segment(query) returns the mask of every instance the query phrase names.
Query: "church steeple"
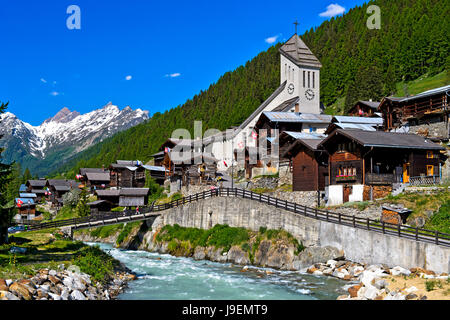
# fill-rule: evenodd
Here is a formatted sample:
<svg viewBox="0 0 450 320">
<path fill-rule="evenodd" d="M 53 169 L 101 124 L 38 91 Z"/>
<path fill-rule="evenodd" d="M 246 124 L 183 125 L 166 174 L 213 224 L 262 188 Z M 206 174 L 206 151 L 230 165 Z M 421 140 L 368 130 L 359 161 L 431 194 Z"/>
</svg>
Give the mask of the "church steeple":
<svg viewBox="0 0 450 320">
<path fill-rule="evenodd" d="M 320 69 L 322 66 L 320 62 L 296 33 L 279 48 L 280 55 L 280 80 L 282 85 L 286 81 L 286 88 L 287 98 L 299 97 L 300 112 L 307 113 L 311 113 L 320 114 Z M 296 28 L 298 23 L 296 22 Z"/>
<path fill-rule="evenodd" d="M 311 51 L 296 33 L 278 50 L 287 58 L 299 66 L 305 66 L 312 67 L 321 68 L 322 66 L 319 60 Z"/>
</svg>

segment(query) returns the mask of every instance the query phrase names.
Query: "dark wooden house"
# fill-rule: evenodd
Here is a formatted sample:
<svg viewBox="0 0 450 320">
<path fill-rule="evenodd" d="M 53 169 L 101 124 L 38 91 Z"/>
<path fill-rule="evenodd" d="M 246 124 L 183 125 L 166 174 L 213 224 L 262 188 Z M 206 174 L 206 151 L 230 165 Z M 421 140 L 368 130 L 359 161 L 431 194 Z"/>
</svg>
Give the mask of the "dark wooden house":
<svg viewBox="0 0 450 320">
<path fill-rule="evenodd" d="M 63 200 L 62 199 L 63 195 L 73 189 L 79 188 L 80 184 L 74 180 L 56 179 L 48 179 L 46 185 L 48 192 L 48 198 L 52 205 L 60 208 L 63 204 Z"/>
<path fill-rule="evenodd" d="M 124 207 L 140 207 L 144 206 L 148 204 L 148 200 L 149 188 L 122 188 L 121 190 L 120 188 L 119 201 L 119 206 Z"/>
<path fill-rule="evenodd" d="M 282 156 L 283 157 L 291 160 L 293 168 L 292 172 L 293 182 L 293 191 L 321 191 L 325 190 L 326 182 L 328 178 L 328 164 L 327 166 L 328 156 L 324 149 L 323 151 L 317 147 L 323 139 L 297 139 Z"/>
<path fill-rule="evenodd" d="M 40 202 L 45 196 L 45 192 L 46 192 L 45 188 L 48 180 L 42 179 L 38 180 L 29 180 L 26 182 L 27 192 L 36 194 L 36 202 Z"/>
<path fill-rule="evenodd" d="M 110 187 L 131 188 L 135 187 L 139 188 L 145 186 L 145 170 L 142 165 L 139 161 L 135 161 L 117 160 L 117 163 L 111 164 L 109 169 L 110 169 Z"/>
<path fill-rule="evenodd" d="M 109 170 L 104 172 L 87 172 L 85 175 L 85 184 L 91 191 L 91 192 L 97 189 L 104 189 L 108 187 L 109 187 L 110 181 L 110 174 Z"/>
<path fill-rule="evenodd" d="M 114 189 L 109 189 L 105 190 L 97 190 L 95 191 L 95 195 L 97 195 L 97 199 L 106 201 L 112 204 L 112 206 L 118 206 L 119 204 L 119 200 L 120 190 Z"/>
<path fill-rule="evenodd" d="M 101 214 L 110 212 L 113 204 L 108 201 L 104 200 L 97 200 L 86 204 L 88 205 L 90 209 L 91 215 L 95 216 L 96 215 L 101 215 Z"/>
<path fill-rule="evenodd" d="M 377 112 L 380 102 L 378 101 L 364 101 L 360 100 L 348 111 L 348 115 L 350 116 L 365 117 L 369 117 L 376 116 L 375 113 Z"/>
<path fill-rule="evenodd" d="M 385 130 L 391 130 L 406 125 L 414 125 L 427 124 L 437 122 L 444 122 L 448 125 L 448 116 L 450 111 L 448 102 L 449 99 L 448 94 L 450 90 L 450 85 L 423 92 L 413 96 L 405 97 L 386 97 L 382 99 L 378 108 L 384 119 Z M 441 138 L 449 138 L 447 131 L 446 136 Z"/>
<path fill-rule="evenodd" d="M 381 190 L 380 186 L 392 186 L 397 183 L 409 183 L 413 180 L 427 177 L 439 182 L 441 156 L 439 152 L 445 148 L 421 136 L 410 134 L 393 133 L 381 131 L 347 130 L 337 129 L 321 142 L 318 147 L 326 150 L 329 156 L 328 160 L 329 180 L 330 186 L 343 186 L 343 202 L 351 201 L 350 193 L 354 195 L 353 199 L 361 199 L 368 200 L 371 196 L 366 187 L 363 194 L 359 195 L 355 194 L 351 186 L 357 185 L 370 187 L 372 193 Z M 359 194 L 364 188 L 357 187 Z"/>
</svg>

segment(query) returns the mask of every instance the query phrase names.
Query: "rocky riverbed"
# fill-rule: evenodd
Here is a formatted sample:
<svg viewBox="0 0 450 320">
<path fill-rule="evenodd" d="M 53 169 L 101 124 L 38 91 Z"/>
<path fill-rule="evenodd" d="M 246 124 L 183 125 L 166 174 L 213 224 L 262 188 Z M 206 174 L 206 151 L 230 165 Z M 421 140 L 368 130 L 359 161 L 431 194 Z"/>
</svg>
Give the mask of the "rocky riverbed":
<svg viewBox="0 0 450 320">
<path fill-rule="evenodd" d="M 342 260 L 341 261 L 329 260 L 325 263 L 316 263 L 308 268 L 307 272 L 314 275 L 335 277 L 340 279 L 347 280 L 354 284 L 348 287 L 348 295 L 339 296 L 337 300 L 427 300 L 429 295 L 435 299 L 450 299 L 449 293 L 449 288 L 448 273 L 437 274 L 433 271 L 420 268 L 416 268 L 406 269 L 399 266 L 391 268 L 384 265 L 369 265 Z M 440 287 L 441 291 L 437 294 L 430 289 L 429 284 Z"/>
<path fill-rule="evenodd" d="M 123 268 L 116 270 L 114 276 L 105 284 L 93 281 L 89 275 L 78 271 L 75 265 L 66 269 L 62 263 L 57 270 L 47 268 L 39 270 L 36 275 L 26 279 L 15 280 L 7 279 L 0 279 L 0 300 L 108 300 L 113 299 L 123 291 L 129 281 L 136 279 L 136 276 Z"/>
</svg>

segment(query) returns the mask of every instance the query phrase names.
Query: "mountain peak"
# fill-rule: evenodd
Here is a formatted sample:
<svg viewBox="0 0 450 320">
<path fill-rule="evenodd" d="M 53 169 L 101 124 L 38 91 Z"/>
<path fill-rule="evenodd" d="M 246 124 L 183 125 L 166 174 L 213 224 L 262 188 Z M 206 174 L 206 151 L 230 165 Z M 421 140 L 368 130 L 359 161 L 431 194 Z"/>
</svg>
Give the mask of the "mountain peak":
<svg viewBox="0 0 450 320">
<path fill-rule="evenodd" d="M 63 107 L 56 115 L 50 118 L 45 120 L 43 123 L 55 122 L 62 123 L 66 123 L 72 120 L 78 116 L 80 115 L 80 113 L 76 111 L 70 111 L 67 107 Z"/>
</svg>

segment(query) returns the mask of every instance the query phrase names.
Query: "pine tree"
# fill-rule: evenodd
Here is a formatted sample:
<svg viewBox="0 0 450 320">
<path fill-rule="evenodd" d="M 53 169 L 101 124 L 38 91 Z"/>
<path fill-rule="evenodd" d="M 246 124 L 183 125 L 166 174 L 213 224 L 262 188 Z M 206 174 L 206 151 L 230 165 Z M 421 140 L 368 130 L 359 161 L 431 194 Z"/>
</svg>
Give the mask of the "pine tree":
<svg viewBox="0 0 450 320">
<path fill-rule="evenodd" d="M 8 241 L 8 227 L 12 217 L 13 212 L 11 204 L 7 204 L 5 193 L 7 184 L 10 180 L 11 166 L 6 164 L 3 164 L 1 160 L 1 154 L 4 150 L 0 147 L 0 245 Z M 0 114 L 5 112 L 8 104 L 0 103 Z M 0 135 L 0 139 L 3 137 Z"/>
</svg>

